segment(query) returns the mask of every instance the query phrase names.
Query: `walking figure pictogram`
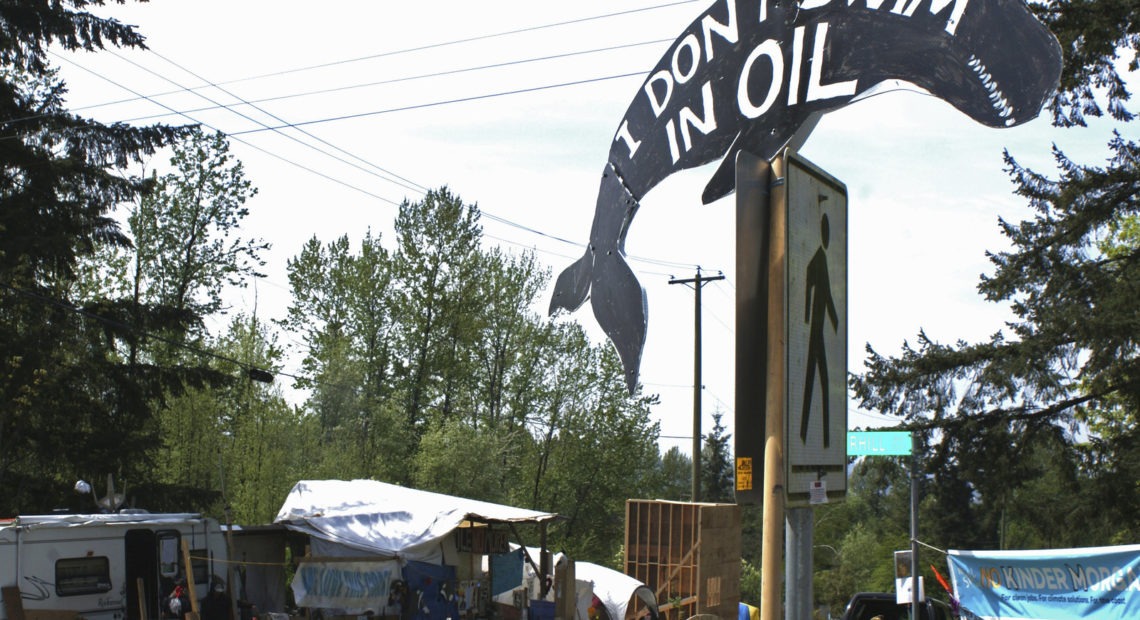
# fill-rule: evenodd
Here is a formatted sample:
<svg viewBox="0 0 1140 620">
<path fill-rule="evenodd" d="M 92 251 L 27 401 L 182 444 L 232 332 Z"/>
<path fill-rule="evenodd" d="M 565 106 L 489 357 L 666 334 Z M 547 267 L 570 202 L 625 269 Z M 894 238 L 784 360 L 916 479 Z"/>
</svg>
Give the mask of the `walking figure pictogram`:
<svg viewBox="0 0 1140 620">
<path fill-rule="evenodd" d="M 824 318 L 829 318 L 834 331 L 838 332 L 838 317 L 831 291 L 826 251 L 829 245 L 829 221 L 825 212 L 820 218 L 821 244 L 808 264 L 806 273 L 805 320 L 810 326 L 800 434 L 802 441 L 806 443 L 815 376 L 818 369 L 821 391 L 823 442 L 825 448 L 830 446 L 829 426 L 830 412 L 828 369 L 824 339 Z"/>
</svg>

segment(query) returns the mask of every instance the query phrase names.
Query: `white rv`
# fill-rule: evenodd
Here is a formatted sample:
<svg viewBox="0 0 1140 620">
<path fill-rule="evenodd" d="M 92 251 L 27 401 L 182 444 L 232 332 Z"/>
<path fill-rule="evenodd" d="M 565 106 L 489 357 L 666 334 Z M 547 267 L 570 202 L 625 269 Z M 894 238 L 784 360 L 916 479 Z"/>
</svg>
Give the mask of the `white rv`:
<svg viewBox="0 0 1140 620">
<path fill-rule="evenodd" d="M 200 600 L 207 595 L 215 576 L 224 581 L 226 552 L 224 534 L 217 521 L 197 514 L 153 514 L 142 511 L 124 511 L 115 514 L 22 516 L 10 519 L 0 519 L 0 583 L 7 597 L 14 596 L 16 586 L 26 617 L 35 618 L 37 610 L 73 612 L 88 620 L 153 620 L 161 617 L 160 608 L 163 599 L 179 583 L 188 583 L 183 552 L 183 540 L 189 553 L 195 595 Z M 0 620 L 7 620 L 7 599 L 0 609 Z"/>
</svg>

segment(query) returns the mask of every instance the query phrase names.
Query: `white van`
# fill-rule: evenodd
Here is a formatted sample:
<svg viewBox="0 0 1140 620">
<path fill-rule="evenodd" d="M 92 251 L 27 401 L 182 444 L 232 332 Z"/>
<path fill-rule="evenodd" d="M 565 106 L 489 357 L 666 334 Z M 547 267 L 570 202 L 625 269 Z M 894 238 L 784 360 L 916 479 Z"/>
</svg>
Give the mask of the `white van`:
<svg viewBox="0 0 1140 620">
<path fill-rule="evenodd" d="M 216 575 L 224 581 L 226 552 L 224 535 L 216 520 L 189 513 L 161 514 L 126 510 L 115 514 L 23 516 L 0 520 L 0 584 L 7 598 L 13 596 L 16 587 L 27 618 L 35 618 L 37 610 L 73 612 L 89 620 L 152 620 L 161 617 L 161 602 L 178 584 L 187 582 L 182 543 L 186 541 L 191 563 L 195 596 L 200 600 L 206 596 Z M 0 609 L 0 620 L 7 620 L 8 600 Z"/>
</svg>

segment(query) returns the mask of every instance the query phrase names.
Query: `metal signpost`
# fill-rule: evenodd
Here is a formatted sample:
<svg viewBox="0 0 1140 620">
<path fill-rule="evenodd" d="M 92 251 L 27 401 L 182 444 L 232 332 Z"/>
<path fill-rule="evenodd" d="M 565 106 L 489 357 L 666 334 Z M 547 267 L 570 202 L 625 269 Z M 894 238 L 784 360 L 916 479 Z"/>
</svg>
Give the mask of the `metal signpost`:
<svg viewBox="0 0 1140 620">
<path fill-rule="evenodd" d="M 812 597 L 812 505 L 844 499 L 846 488 L 846 339 L 846 238 L 847 202 L 844 184 L 787 150 L 771 162 L 741 152 L 737 159 L 737 268 L 740 275 L 737 293 L 737 500 L 763 503 L 762 614 L 769 618 L 780 611 L 780 551 L 785 551 L 785 597 L 789 618 L 811 617 Z M 757 437 L 763 437 L 763 452 L 758 451 Z M 753 483 L 759 478 L 763 483 L 759 493 Z"/>
<path fill-rule="evenodd" d="M 922 593 L 919 572 L 918 525 L 917 521 L 918 507 L 918 455 L 921 449 L 919 434 L 903 431 L 869 431 L 847 433 L 847 448 L 849 456 L 900 456 L 911 455 L 911 493 L 910 536 L 911 540 L 910 567 L 911 617 L 916 619 Z"/>
</svg>

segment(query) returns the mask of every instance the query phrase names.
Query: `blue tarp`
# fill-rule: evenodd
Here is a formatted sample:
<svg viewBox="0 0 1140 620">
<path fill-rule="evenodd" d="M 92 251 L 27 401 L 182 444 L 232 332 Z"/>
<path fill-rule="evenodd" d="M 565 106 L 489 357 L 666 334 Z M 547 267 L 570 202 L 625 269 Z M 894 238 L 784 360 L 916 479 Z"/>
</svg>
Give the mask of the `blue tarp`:
<svg viewBox="0 0 1140 620">
<path fill-rule="evenodd" d="M 524 551 L 521 547 L 507 553 L 501 554 L 494 554 L 490 555 L 491 575 L 491 596 L 497 596 L 523 584 Z"/>
<path fill-rule="evenodd" d="M 457 587 L 456 578 L 456 570 L 454 566 L 431 564 L 412 560 L 406 563 L 403 569 L 403 576 L 408 588 L 408 604 L 415 606 L 411 614 L 402 614 L 402 617 L 414 620 L 429 620 L 459 618 L 458 603 L 454 595 Z"/>
<path fill-rule="evenodd" d="M 1051 620 L 1065 618 L 1108 620 L 1140 618 L 1140 545 L 1025 551 L 950 551 L 947 558 L 954 592 L 962 608 L 983 619 Z"/>
</svg>

